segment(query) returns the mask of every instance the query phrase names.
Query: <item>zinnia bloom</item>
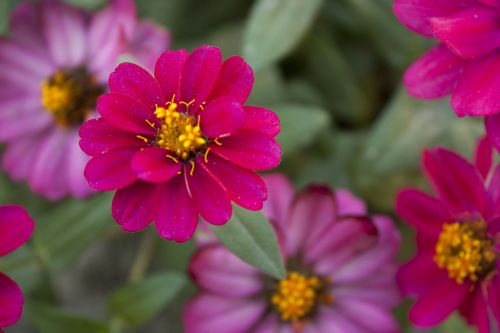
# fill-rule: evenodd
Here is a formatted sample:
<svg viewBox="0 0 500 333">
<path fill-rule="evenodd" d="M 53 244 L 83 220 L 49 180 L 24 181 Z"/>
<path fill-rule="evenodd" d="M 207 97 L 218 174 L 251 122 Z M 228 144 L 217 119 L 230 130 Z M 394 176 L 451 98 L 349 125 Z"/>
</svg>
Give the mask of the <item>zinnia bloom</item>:
<svg viewBox="0 0 500 333">
<path fill-rule="evenodd" d="M 27 213 L 22 207 L 14 205 L 5 205 L 0 207 L 0 257 L 13 251 L 25 243 L 32 235 L 34 228 L 34 223 Z M 0 332 L 3 332 L 1 328 L 9 326 L 18 321 L 21 316 L 24 302 L 22 292 L 18 285 L 10 278 L 6 275 L 0 272 Z"/>
<path fill-rule="evenodd" d="M 91 186 L 101 191 L 117 190 L 113 202 L 113 216 L 126 232 L 142 230 L 153 220 L 158 231 L 163 238 L 180 242 L 188 240 L 196 229 L 199 214 L 209 223 L 217 225 L 226 223 L 232 215 L 231 200 L 245 208 L 253 210 L 261 209 L 267 193 L 264 181 L 253 171 L 274 168 L 280 163 L 281 150 L 274 138 L 280 130 L 279 120 L 273 112 L 262 107 L 242 106 L 249 95 L 253 84 L 252 68 L 240 57 L 234 55 L 222 63 L 220 49 L 204 45 L 190 53 L 183 50 L 164 52 L 155 64 L 154 78 L 139 66 L 129 63 L 120 64 L 109 78 L 110 92 L 99 98 L 97 108 L 102 118 L 86 122 L 80 132 L 82 149 L 93 157 L 86 167 L 85 174 Z"/>
<path fill-rule="evenodd" d="M 435 38 L 441 42 L 414 63 L 405 73 L 404 81 L 410 93 L 417 97 L 431 99 L 438 98 L 451 94 L 451 105 L 457 116 L 485 116 L 486 128 L 494 146 L 500 151 L 500 1 L 494 0 L 395 0 L 394 13 L 404 25 L 423 36 Z"/>
<path fill-rule="evenodd" d="M 26 180 L 33 191 L 53 200 L 69 195 L 84 197 L 92 192 L 83 175 L 84 168 L 89 158 L 80 149 L 78 131 L 84 120 L 94 117 L 97 97 L 105 91 L 105 84 L 110 72 L 114 69 L 121 54 L 128 53 L 144 63 L 149 64 L 170 44 L 167 32 L 147 22 L 137 22 L 133 0 L 112 0 L 108 7 L 94 14 L 69 6 L 54 0 L 44 0 L 38 3 L 25 3 L 18 6 L 12 14 L 10 25 L 11 36 L 0 41 L 0 141 L 7 143 L 2 162 L 5 170 L 14 180 Z"/>
<path fill-rule="evenodd" d="M 436 148 L 423 153 L 423 169 L 436 194 L 432 196 L 415 189 L 407 189 L 400 192 L 397 201 L 397 210 L 400 216 L 417 230 L 417 255 L 401 269 L 397 277 L 402 291 L 418 299 L 409 312 L 410 320 L 419 327 L 428 327 L 436 325 L 442 321 L 453 311 L 458 310 L 468 323 L 477 327 L 480 333 L 490 333 L 490 313 L 498 324 L 500 317 L 500 277 L 497 272 L 500 265 L 498 251 L 500 247 L 500 218 L 500 165 L 492 171 L 492 149 L 487 139 L 483 139 L 478 146 L 474 165 L 455 153 L 442 148 Z"/>
<path fill-rule="evenodd" d="M 282 175 L 265 176 L 269 191 L 269 198 L 264 205 L 264 213 L 271 221 L 277 233 L 287 269 L 287 278 L 276 280 L 242 261 L 217 242 L 201 247 L 190 262 L 190 273 L 202 291 L 186 306 L 183 317 L 186 333 L 265 333 L 294 332 L 321 333 L 344 332 L 367 333 L 391 333 L 400 331 L 390 311 L 399 303 L 400 297 L 395 278 L 397 266 L 394 257 L 399 247 L 400 237 L 391 220 L 384 216 L 367 217 L 364 203 L 346 190 L 333 191 L 323 186 L 310 186 L 295 196 L 291 185 Z"/>
</svg>

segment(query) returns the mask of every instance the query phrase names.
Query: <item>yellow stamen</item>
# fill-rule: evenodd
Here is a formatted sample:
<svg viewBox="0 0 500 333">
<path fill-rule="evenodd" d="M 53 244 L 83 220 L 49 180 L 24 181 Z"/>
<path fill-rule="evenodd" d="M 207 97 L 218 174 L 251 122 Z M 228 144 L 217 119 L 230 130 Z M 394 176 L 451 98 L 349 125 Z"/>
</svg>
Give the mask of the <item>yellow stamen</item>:
<svg viewBox="0 0 500 333">
<path fill-rule="evenodd" d="M 494 243 L 488 236 L 486 230 L 486 224 L 484 220 L 478 220 L 473 222 L 465 223 L 458 222 L 454 223 L 444 224 L 435 247 L 435 254 L 433 259 L 437 266 L 447 270 L 450 278 L 455 280 L 458 284 L 462 284 L 467 279 L 474 282 L 490 273 L 494 269 L 494 265 L 497 258 L 497 254 L 493 247 Z"/>
<path fill-rule="evenodd" d="M 136 137 L 142 140 L 146 143 L 148 143 L 148 139 L 145 137 L 141 135 L 136 135 Z"/>
<path fill-rule="evenodd" d="M 218 146 L 222 146 L 222 144 L 219 140 L 219 138 L 215 138 L 217 139 L 214 139 L 214 141 Z"/>
<path fill-rule="evenodd" d="M 173 162 L 178 163 L 179 163 L 179 160 L 172 156 L 168 154 L 165 156 L 173 161 Z"/>
<path fill-rule="evenodd" d="M 205 163 L 208 163 L 208 155 L 211 149 L 210 147 L 208 148 L 207 148 L 206 152 L 205 150 L 204 159 Z"/>
<path fill-rule="evenodd" d="M 193 176 L 195 168 L 195 163 L 194 161 L 190 161 L 191 166 L 190 175 L 191 176 Z"/>
</svg>

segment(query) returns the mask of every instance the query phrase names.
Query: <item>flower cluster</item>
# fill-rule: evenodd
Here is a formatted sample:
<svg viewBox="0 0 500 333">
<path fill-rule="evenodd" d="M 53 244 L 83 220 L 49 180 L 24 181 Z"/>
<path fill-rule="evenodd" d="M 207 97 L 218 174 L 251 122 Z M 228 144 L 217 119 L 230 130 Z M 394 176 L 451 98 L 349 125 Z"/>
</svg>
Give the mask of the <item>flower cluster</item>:
<svg viewBox="0 0 500 333">
<path fill-rule="evenodd" d="M 217 242 L 205 243 L 194 256 L 190 264 L 191 275 L 202 291 L 185 307 L 184 318 L 187 333 L 215 332 L 226 333 L 245 332 L 249 333 L 308 332 L 342 332 L 393 333 L 400 331 L 390 311 L 399 303 L 400 297 L 395 278 L 396 269 L 395 254 L 399 247 L 399 234 L 390 219 L 384 216 L 368 217 L 364 203 L 346 190 L 333 191 L 326 186 L 312 185 L 295 195 L 292 186 L 286 178 L 280 175 L 265 176 L 269 191 L 269 197 L 264 206 L 264 213 L 271 222 L 278 236 L 281 249 L 287 268 L 287 277 L 279 281 L 266 275 L 242 261 Z"/>
</svg>

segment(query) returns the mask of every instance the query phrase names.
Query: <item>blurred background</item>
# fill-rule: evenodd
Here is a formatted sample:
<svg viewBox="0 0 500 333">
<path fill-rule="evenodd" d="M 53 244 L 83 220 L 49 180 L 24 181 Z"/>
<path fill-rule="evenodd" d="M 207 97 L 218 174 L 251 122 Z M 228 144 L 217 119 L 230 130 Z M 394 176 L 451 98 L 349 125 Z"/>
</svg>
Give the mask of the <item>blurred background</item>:
<svg viewBox="0 0 500 333">
<path fill-rule="evenodd" d="M 255 86 L 247 104 L 267 106 L 277 112 L 282 121 L 282 132 L 278 138 L 283 148 L 283 162 L 278 170 L 290 176 L 299 188 L 313 181 L 349 189 L 367 201 L 371 212 L 394 215 L 394 196 L 399 188 L 412 185 L 423 187 L 419 161 L 422 148 L 443 145 L 470 156 L 476 139 L 482 132 L 482 122 L 470 119 L 457 119 L 449 107 L 449 101 L 418 101 L 409 97 L 400 83 L 405 67 L 431 46 L 430 42 L 406 30 L 393 16 L 390 0 L 136 0 L 139 14 L 170 29 L 174 49 L 183 48 L 190 50 L 201 44 L 212 44 L 221 48 L 225 57 L 235 54 L 243 55 L 254 68 Z M 84 201 L 68 199 L 58 203 L 50 203 L 30 193 L 25 183 L 11 183 L 5 175 L 0 177 L 0 203 L 14 202 L 26 206 L 37 222 L 37 230 L 29 245 L 0 260 L 0 270 L 8 273 L 21 284 L 28 300 L 22 322 L 6 331 L 10 333 L 108 333 L 113 332 L 182 333 L 181 313 L 183 304 L 196 291 L 186 274 L 186 265 L 195 248 L 191 242 L 180 245 L 163 241 L 154 233 L 126 234 L 117 227 L 110 216 L 111 194 L 101 194 Z M 0 34 L 8 35 L 8 14 L 20 1 L 0 0 Z M 412 232 L 399 223 L 404 239 L 400 257 L 404 261 L 413 254 Z M 452 333 L 468 331 L 454 316 L 441 327 L 429 332 Z M 65 0 L 71 4 L 95 11 L 105 5 L 106 0 Z M 405 318 L 407 303 L 397 311 L 404 332 L 414 332 Z"/>
</svg>

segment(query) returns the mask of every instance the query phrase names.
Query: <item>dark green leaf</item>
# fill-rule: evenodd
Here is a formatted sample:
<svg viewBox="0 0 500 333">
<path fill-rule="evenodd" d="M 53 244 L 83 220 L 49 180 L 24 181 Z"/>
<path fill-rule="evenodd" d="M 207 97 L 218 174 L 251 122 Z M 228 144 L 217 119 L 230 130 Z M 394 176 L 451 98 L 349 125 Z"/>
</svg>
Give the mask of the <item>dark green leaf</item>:
<svg viewBox="0 0 500 333">
<path fill-rule="evenodd" d="M 9 17 L 12 11 L 19 2 L 21 0 L 4 0 L 0 1 L 0 35 L 5 35 L 8 31 Z"/>
<path fill-rule="evenodd" d="M 233 204 L 233 215 L 230 221 L 225 225 L 211 227 L 219 240 L 232 252 L 246 262 L 260 269 L 274 277 L 280 279 L 284 278 L 286 273 L 282 258 L 275 233 L 269 221 L 259 212 L 248 211 Z"/>
</svg>

